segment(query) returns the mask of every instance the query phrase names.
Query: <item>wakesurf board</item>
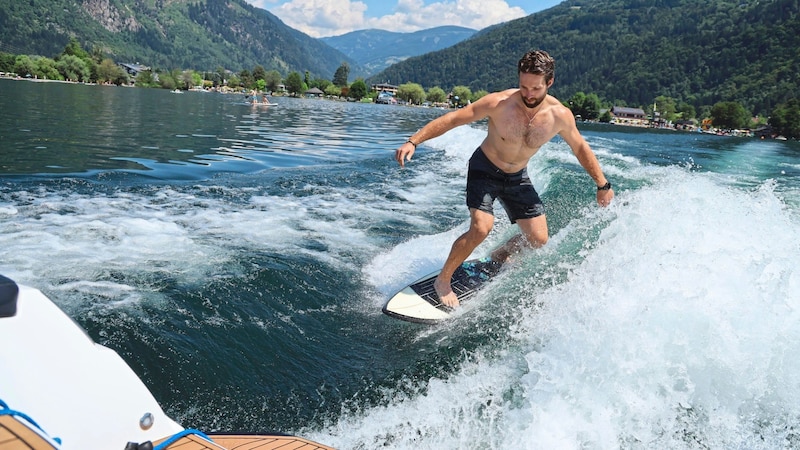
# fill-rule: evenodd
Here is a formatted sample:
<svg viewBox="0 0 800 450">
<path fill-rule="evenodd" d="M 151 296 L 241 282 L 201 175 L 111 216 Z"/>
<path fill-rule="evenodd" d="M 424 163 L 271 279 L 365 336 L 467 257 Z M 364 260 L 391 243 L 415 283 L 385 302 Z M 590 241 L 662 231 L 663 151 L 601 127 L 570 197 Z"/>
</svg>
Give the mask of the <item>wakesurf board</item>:
<svg viewBox="0 0 800 450">
<path fill-rule="evenodd" d="M 434 288 L 434 282 L 441 270 L 437 270 L 412 283 L 393 295 L 383 307 L 381 311 L 391 317 L 410 322 L 432 324 L 449 318 L 454 309 L 441 302 Z M 465 261 L 454 273 L 451 282 L 451 287 L 461 303 L 471 298 L 500 271 L 502 263 L 492 261 L 489 257 Z"/>
</svg>

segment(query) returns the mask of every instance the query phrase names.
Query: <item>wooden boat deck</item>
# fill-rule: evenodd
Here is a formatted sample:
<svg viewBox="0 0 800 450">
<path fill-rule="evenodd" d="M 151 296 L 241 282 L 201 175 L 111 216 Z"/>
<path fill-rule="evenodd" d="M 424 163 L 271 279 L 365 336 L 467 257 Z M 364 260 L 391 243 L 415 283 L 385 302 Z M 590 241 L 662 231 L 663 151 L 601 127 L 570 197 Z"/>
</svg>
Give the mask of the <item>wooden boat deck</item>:
<svg viewBox="0 0 800 450">
<path fill-rule="evenodd" d="M 273 435 L 217 434 L 206 435 L 214 442 L 209 441 L 199 434 L 189 433 L 180 437 L 166 446 L 163 450 L 336 450 L 330 447 L 305 439 L 293 436 Z M 0 450 L 59 450 L 62 446 L 44 436 L 37 428 L 15 416 L 7 415 L 0 415 Z M 154 442 L 156 446 L 162 444 L 171 438 L 170 437 Z"/>
<path fill-rule="evenodd" d="M 21 421 L 16 416 L 4 414 L 0 416 L 0 450 L 58 450 L 51 441 L 44 437 L 33 427 Z"/>
<path fill-rule="evenodd" d="M 301 438 L 293 436 L 269 435 L 223 434 L 209 434 L 208 437 L 212 439 L 213 443 L 197 435 L 191 434 L 182 437 L 168 446 L 165 450 L 334 450 L 333 448 Z M 164 440 L 153 443 L 158 446 Z"/>
</svg>

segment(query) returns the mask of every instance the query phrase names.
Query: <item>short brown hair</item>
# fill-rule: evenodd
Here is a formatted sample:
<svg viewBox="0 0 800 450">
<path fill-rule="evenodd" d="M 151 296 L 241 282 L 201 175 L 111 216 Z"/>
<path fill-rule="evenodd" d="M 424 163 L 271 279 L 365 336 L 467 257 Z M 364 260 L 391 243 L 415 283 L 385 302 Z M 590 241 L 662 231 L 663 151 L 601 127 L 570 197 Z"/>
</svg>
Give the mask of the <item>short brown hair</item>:
<svg viewBox="0 0 800 450">
<path fill-rule="evenodd" d="M 533 50 L 526 53 L 518 62 L 518 74 L 523 73 L 528 73 L 540 75 L 544 75 L 545 79 L 545 82 L 548 82 L 554 77 L 555 61 L 548 53 L 542 50 Z"/>
</svg>

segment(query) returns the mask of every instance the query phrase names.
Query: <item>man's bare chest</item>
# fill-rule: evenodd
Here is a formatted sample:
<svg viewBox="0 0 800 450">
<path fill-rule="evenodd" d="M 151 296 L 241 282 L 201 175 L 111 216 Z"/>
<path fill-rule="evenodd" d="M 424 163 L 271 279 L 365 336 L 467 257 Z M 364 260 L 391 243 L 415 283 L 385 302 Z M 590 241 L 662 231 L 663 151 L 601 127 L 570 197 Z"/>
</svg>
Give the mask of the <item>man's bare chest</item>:
<svg viewBox="0 0 800 450">
<path fill-rule="evenodd" d="M 495 134 L 496 144 L 511 147 L 525 147 L 533 152 L 553 138 L 555 134 L 553 131 L 554 126 L 552 117 L 548 114 L 538 114 L 531 117 L 527 117 L 522 113 L 517 114 L 506 114 L 494 121 L 490 121 L 489 126 L 489 134 Z"/>
</svg>

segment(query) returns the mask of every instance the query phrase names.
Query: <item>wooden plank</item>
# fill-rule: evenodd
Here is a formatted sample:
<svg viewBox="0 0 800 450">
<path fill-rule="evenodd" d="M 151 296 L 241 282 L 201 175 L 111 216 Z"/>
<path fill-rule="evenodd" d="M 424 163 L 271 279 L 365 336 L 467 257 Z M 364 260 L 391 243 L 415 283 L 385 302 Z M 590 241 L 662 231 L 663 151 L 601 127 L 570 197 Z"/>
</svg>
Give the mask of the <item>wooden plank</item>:
<svg viewBox="0 0 800 450">
<path fill-rule="evenodd" d="M 209 434 L 208 437 L 213 440 L 213 444 L 197 435 L 187 435 L 182 437 L 175 442 L 168 446 L 166 450 L 336 450 L 330 447 L 301 438 L 293 436 L 267 435 L 253 435 L 241 434 L 235 435 L 223 434 L 219 435 Z M 156 446 L 167 439 L 155 442 Z"/>
<path fill-rule="evenodd" d="M 293 436 L 267 435 L 209 435 L 213 440 L 221 445 L 228 450 L 335 450 L 332 448 L 306 439 Z"/>
<path fill-rule="evenodd" d="M 5 414 L 0 416 L 0 450 L 57 450 L 50 441 L 43 437 L 40 433 L 21 421 L 15 416 Z"/>
</svg>

